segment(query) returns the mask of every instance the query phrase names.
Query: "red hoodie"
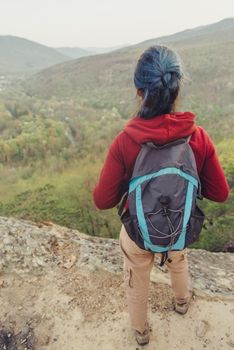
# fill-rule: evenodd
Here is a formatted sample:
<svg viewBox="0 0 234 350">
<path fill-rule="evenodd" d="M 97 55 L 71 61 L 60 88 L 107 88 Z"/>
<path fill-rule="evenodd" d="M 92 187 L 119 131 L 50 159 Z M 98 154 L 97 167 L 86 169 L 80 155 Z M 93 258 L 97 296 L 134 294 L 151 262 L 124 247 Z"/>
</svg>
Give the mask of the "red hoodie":
<svg viewBox="0 0 234 350">
<path fill-rule="evenodd" d="M 202 189 L 202 195 L 207 198 L 214 201 L 223 202 L 228 198 L 229 188 L 223 170 L 219 162 L 213 143 L 209 136 L 203 128 L 194 124 L 195 115 L 190 112 L 179 113 L 173 113 L 155 117 L 151 119 L 147 120 L 137 117 L 130 120 L 125 127 L 123 131 L 116 136 L 111 145 L 101 172 L 98 184 L 95 187 L 93 195 L 96 206 L 100 209 L 107 209 L 116 206 L 127 189 L 133 171 L 134 165 L 142 143 L 152 141 L 156 144 L 164 144 L 173 140 L 191 135 L 189 143 L 194 153 Z"/>
</svg>

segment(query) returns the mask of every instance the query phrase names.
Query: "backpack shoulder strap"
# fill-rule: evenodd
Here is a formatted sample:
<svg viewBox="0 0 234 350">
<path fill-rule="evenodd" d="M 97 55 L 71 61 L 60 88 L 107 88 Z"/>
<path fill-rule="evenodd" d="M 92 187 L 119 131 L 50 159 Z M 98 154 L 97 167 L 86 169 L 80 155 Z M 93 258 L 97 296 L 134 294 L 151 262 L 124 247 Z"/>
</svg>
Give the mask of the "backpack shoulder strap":
<svg viewBox="0 0 234 350">
<path fill-rule="evenodd" d="M 121 200 L 117 207 L 118 211 L 118 214 L 121 218 L 124 213 L 124 210 L 127 202 L 128 196 L 128 192 L 125 192 L 121 199 Z"/>
</svg>

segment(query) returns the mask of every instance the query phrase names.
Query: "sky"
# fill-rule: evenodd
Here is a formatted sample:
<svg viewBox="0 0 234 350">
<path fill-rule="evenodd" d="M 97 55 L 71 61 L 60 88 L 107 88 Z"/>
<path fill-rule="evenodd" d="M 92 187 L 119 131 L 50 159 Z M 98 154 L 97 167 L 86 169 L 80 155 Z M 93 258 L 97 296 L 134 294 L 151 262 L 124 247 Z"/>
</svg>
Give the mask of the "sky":
<svg viewBox="0 0 234 350">
<path fill-rule="evenodd" d="M 182 30 L 213 23 L 228 17 L 234 17 L 234 0 L 128 0 L 8 0 L 0 0 L 0 35 L 12 35 L 26 38 L 53 47 L 67 46 L 72 47 L 111 47 L 121 45 L 137 43 L 146 40 L 174 33 Z"/>
</svg>

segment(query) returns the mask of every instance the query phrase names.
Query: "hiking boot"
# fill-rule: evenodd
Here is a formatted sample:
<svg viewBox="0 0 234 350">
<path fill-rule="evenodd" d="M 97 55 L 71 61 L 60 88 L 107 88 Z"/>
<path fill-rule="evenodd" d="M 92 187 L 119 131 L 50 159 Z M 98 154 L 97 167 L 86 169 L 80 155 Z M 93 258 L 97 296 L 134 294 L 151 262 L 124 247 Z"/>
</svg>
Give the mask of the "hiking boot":
<svg viewBox="0 0 234 350">
<path fill-rule="evenodd" d="M 145 345 L 149 343 L 150 335 L 150 331 L 148 326 L 143 333 L 140 333 L 140 332 L 136 330 L 135 333 L 135 338 L 138 344 L 141 345 Z"/>
<path fill-rule="evenodd" d="M 181 314 L 185 314 L 188 310 L 189 306 L 189 302 L 179 303 L 175 301 L 174 305 L 174 309 L 177 313 Z"/>
</svg>

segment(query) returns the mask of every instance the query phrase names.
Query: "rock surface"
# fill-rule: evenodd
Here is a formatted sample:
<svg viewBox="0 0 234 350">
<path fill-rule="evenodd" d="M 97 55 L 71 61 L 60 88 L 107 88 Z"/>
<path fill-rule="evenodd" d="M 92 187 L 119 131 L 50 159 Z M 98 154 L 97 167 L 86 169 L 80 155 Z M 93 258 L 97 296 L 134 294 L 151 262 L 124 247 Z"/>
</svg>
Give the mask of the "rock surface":
<svg viewBox="0 0 234 350">
<path fill-rule="evenodd" d="M 50 222 L 36 223 L 8 218 L 0 218 L 0 350 L 36 349 L 64 350 L 113 349 L 137 349 L 129 324 L 122 281 L 122 259 L 118 241 L 111 239 L 92 237 L 67 228 L 56 225 Z M 234 342 L 234 274 L 233 269 L 234 255 L 230 253 L 212 253 L 201 250 L 189 250 L 188 253 L 195 297 L 187 314 L 183 316 L 175 314 L 172 309 L 170 283 L 167 271 L 158 269 L 157 258 L 151 276 L 152 281 L 149 302 L 149 315 L 153 330 L 150 343 L 146 349 L 163 349 L 167 346 L 174 349 L 232 349 Z"/>
</svg>

